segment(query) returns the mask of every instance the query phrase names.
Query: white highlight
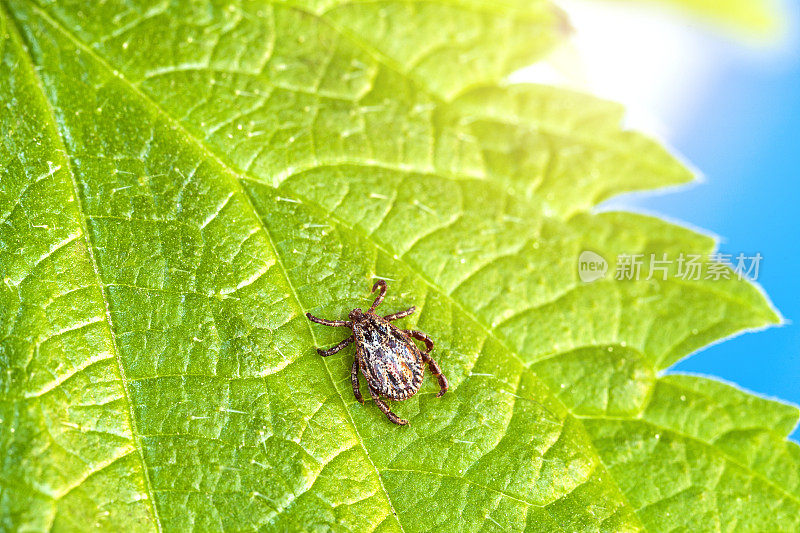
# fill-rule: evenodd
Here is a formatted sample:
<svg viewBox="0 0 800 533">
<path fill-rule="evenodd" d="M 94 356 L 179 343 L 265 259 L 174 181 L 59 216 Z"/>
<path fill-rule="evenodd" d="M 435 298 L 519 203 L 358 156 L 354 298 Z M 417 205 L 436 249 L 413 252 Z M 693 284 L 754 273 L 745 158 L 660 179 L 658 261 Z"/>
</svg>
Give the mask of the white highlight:
<svg viewBox="0 0 800 533">
<path fill-rule="evenodd" d="M 719 51 L 708 46 L 708 28 L 688 15 L 662 10 L 646 4 L 602 2 L 582 0 L 557 0 L 557 4 L 565 10 L 575 30 L 568 43 L 557 51 L 546 61 L 516 73 L 512 79 L 518 82 L 538 82 L 568 87 L 621 103 L 626 107 L 627 126 L 669 139 L 675 131 L 690 119 L 693 110 L 720 70 Z"/>
</svg>

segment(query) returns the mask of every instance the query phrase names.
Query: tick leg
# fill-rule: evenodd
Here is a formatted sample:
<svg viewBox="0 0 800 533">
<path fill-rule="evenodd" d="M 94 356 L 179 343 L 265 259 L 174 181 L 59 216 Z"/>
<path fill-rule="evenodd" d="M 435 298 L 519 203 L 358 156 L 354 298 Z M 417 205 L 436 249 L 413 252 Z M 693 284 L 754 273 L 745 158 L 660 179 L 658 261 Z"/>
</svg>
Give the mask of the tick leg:
<svg viewBox="0 0 800 533">
<path fill-rule="evenodd" d="M 359 361 L 357 357 L 353 363 L 351 371 L 351 378 L 354 396 L 358 402 L 363 404 L 363 399 L 362 395 L 360 391 L 358 378 L 359 368 Z"/>
<path fill-rule="evenodd" d="M 440 368 L 435 360 L 425 353 L 422 358 L 426 361 L 431 372 L 437 379 L 440 387 L 440 391 L 435 397 L 440 397 L 445 394 L 449 387 L 448 382 L 446 378 L 442 373 Z"/>
<path fill-rule="evenodd" d="M 384 401 L 380 399 L 378 393 L 370 388 L 370 393 L 375 403 L 379 408 L 387 417 L 392 423 L 399 425 L 404 425 L 408 424 L 408 421 L 400 418 L 390 410 L 389 406 Z"/>
<path fill-rule="evenodd" d="M 425 354 L 429 353 L 433 350 L 434 346 L 434 342 L 429 336 L 424 333 L 420 331 L 414 330 L 403 330 L 404 333 L 413 338 L 417 339 L 425 343 L 426 349 Z"/>
<path fill-rule="evenodd" d="M 435 360 L 428 355 L 434 346 L 432 339 L 422 332 L 414 330 L 404 330 L 405 333 L 412 337 L 424 342 L 426 346 L 426 350 L 423 354 L 423 359 L 428 365 L 431 372 L 437 379 L 440 387 L 440 391 L 437 395 L 437 397 L 441 397 L 448 389 L 448 382 L 446 378 L 442 373 L 440 368 Z"/>
<path fill-rule="evenodd" d="M 375 292 L 380 287 L 380 292 L 371 306 L 367 312 L 373 312 L 380 304 L 383 301 L 387 288 L 385 280 L 380 279 L 374 284 L 371 292 Z"/>
<path fill-rule="evenodd" d="M 325 350 L 319 349 L 316 349 L 321 356 L 326 357 L 332 355 L 336 353 L 350 344 L 354 341 L 354 336 L 352 335 L 345 339 L 336 345 L 329 349 Z"/>
<path fill-rule="evenodd" d="M 306 313 L 307 318 L 313 322 L 324 325 L 328 326 L 337 327 L 352 327 L 352 323 L 348 321 L 330 320 L 320 318 L 315 316 L 310 313 Z"/>
<path fill-rule="evenodd" d="M 412 314 L 415 312 L 416 308 L 417 307 L 413 306 L 406 310 L 398 312 L 388 315 L 384 316 L 383 318 L 388 321 L 392 321 L 398 319 L 403 318 Z"/>
</svg>

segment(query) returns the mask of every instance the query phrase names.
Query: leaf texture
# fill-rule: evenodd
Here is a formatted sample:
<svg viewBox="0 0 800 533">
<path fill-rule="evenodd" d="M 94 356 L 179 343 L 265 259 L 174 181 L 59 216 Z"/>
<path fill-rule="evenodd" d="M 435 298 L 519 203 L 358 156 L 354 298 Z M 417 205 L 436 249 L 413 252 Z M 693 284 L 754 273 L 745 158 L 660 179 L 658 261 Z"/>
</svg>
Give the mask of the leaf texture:
<svg viewBox="0 0 800 533">
<path fill-rule="evenodd" d="M 780 321 L 762 294 L 746 281 L 579 282 L 575 261 L 585 248 L 613 258 L 622 253 L 710 253 L 713 240 L 659 219 L 623 212 L 596 213 L 592 207 L 615 194 L 687 182 L 692 176 L 656 142 L 619 127 L 622 109 L 586 96 L 540 86 L 503 84 L 509 72 L 542 56 L 566 30 L 563 15 L 544 2 L 429 1 L 116 3 L 6 1 L 0 12 L 0 222 L 0 420 L 0 526 L 5 530 L 325 530 L 356 531 L 790 530 L 800 526 L 800 448 L 785 438 L 797 422 L 797 409 L 706 378 L 663 374 L 672 363 L 723 337 Z M 437 341 L 435 355 L 451 382 L 451 392 L 438 400 L 430 377 L 416 396 L 392 407 L 412 425 L 392 427 L 370 401 L 361 406 L 351 397 L 349 351 L 323 360 L 314 349 L 341 340 L 342 331 L 309 324 L 304 312 L 335 318 L 369 302 L 367 291 L 375 277 L 389 279 L 388 312 L 414 304 L 420 309 L 403 323 L 427 332 Z"/>
</svg>

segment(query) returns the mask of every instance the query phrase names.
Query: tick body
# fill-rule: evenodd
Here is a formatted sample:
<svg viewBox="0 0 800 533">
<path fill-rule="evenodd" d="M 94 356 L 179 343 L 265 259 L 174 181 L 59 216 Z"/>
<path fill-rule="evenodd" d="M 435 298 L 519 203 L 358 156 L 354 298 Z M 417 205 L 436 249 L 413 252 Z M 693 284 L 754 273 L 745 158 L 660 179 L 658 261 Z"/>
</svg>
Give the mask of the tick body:
<svg viewBox="0 0 800 533">
<path fill-rule="evenodd" d="M 358 380 L 359 373 L 364 375 L 371 395 L 376 404 L 392 423 L 406 425 L 408 420 L 401 419 L 392 412 L 382 397 L 394 400 L 404 400 L 414 395 L 421 387 L 426 363 L 438 381 L 440 390 L 436 397 L 442 396 L 448 389 L 448 383 L 435 360 L 429 357 L 435 343 L 421 331 L 399 329 L 390 322 L 410 315 L 415 311 L 415 307 L 385 316 L 376 315 L 375 311 L 382 301 L 387 290 L 385 281 L 380 280 L 373 286 L 372 291 L 380 289 L 379 294 L 369 309 L 365 312 L 358 308 L 351 311 L 347 321 L 321 319 L 307 312 L 307 317 L 312 321 L 323 325 L 350 328 L 353 334 L 328 350 L 317 349 L 321 356 L 330 356 L 352 343 L 356 343 L 356 353 L 351 372 L 353 390 L 356 400 L 363 403 Z M 425 345 L 425 351 L 421 350 L 412 339 L 421 340 Z"/>
</svg>

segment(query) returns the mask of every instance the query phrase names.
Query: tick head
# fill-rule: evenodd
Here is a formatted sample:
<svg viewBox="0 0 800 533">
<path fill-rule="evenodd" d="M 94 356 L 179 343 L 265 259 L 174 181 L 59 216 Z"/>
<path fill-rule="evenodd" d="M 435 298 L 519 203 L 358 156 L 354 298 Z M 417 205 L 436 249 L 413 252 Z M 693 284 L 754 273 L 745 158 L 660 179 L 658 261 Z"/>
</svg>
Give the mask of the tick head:
<svg viewBox="0 0 800 533">
<path fill-rule="evenodd" d="M 364 317 L 364 313 L 363 312 L 360 308 L 355 308 L 349 313 L 348 317 L 351 321 L 355 322 L 359 321 Z"/>
</svg>

